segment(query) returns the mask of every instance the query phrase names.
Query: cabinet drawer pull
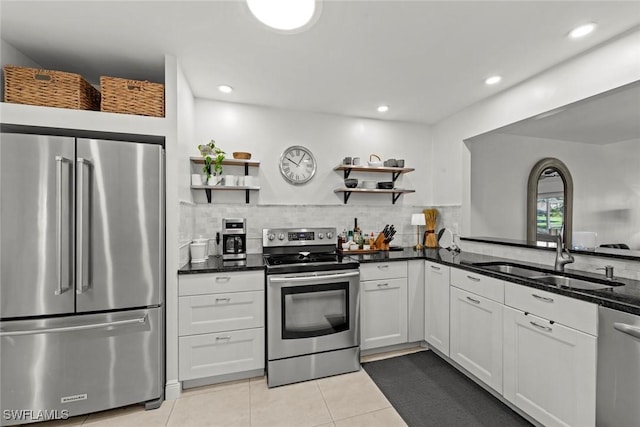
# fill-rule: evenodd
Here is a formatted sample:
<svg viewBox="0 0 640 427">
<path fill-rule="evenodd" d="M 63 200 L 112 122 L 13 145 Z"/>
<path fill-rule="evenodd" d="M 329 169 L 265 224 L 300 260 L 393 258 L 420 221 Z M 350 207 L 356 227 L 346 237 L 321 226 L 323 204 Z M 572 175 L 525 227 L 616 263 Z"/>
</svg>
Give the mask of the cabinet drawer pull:
<svg viewBox="0 0 640 427">
<path fill-rule="evenodd" d="M 377 268 L 380 269 L 388 269 L 389 267 L 389 265 L 378 265 Z"/>
<path fill-rule="evenodd" d="M 441 270 L 441 268 L 437 266 L 431 265 L 430 267 L 435 270 Z"/>
<path fill-rule="evenodd" d="M 381 283 L 377 284 L 377 287 L 387 287 L 390 285 L 387 283 Z"/>
<path fill-rule="evenodd" d="M 468 298 L 466 299 L 476 304 L 480 304 L 480 301 L 467 296 L 466 298 Z"/>
<path fill-rule="evenodd" d="M 230 297 L 223 297 L 221 298 L 216 298 L 215 300 L 216 302 L 223 301 L 230 302 Z"/>
<path fill-rule="evenodd" d="M 532 294 L 533 297 L 542 301 L 549 303 L 553 303 L 554 301 L 554 299 L 537 295 L 538 294 Z"/>
<path fill-rule="evenodd" d="M 475 277 L 468 275 L 466 277 L 471 280 L 478 282 L 482 279 Z"/>
<path fill-rule="evenodd" d="M 545 326 L 537 324 L 536 322 L 530 321 L 530 324 L 540 329 L 550 332 L 552 332 L 552 328 Z"/>
<path fill-rule="evenodd" d="M 215 278 L 216 282 L 229 282 L 231 279 L 231 277 L 229 276 L 220 276 Z"/>
<path fill-rule="evenodd" d="M 231 339 L 231 336 L 218 336 L 217 338 L 216 336 L 216 341 L 220 341 L 224 340 L 227 341 Z"/>
</svg>

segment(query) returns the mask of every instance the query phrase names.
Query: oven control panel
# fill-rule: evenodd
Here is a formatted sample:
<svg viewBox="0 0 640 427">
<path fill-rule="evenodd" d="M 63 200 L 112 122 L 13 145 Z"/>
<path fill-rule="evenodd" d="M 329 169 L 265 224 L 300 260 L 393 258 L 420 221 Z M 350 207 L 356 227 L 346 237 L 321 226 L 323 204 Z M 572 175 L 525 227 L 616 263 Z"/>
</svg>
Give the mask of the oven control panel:
<svg viewBox="0 0 640 427">
<path fill-rule="evenodd" d="M 337 234 L 335 228 L 327 227 L 323 228 L 285 228 L 263 229 L 263 247 L 290 246 L 330 245 L 337 245 Z"/>
</svg>

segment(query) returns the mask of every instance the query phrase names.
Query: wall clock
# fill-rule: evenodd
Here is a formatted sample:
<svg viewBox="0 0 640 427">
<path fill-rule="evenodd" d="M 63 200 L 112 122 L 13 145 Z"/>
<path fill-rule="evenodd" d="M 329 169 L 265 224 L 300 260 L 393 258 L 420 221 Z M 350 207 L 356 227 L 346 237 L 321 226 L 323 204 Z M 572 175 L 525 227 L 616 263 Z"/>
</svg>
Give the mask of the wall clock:
<svg viewBox="0 0 640 427">
<path fill-rule="evenodd" d="M 302 146 L 291 146 L 284 150 L 279 160 L 280 171 L 282 175 L 289 183 L 297 185 L 305 183 L 312 179 L 316 171 L 316 161 L 310 150 Z"/>
</svg>

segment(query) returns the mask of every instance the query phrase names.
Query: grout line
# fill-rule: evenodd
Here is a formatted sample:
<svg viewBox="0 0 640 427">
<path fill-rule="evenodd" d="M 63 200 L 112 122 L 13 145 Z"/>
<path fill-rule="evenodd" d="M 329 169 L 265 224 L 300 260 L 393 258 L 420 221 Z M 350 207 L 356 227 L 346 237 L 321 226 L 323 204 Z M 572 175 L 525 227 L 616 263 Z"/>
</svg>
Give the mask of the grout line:
<svg viewBox="0 0 640 427">
<path fill-rule="evenodd" d="M 172 415 L 175 408 L 175 404 L 176 404 L 178 399 L 174 399 L 172 402 L 172 407 L 170 411 L 166 421 L 165 423 L 165 427 L 168 427 L 169 423 L 170 420 Z M 166 403 L 166 400 L 165 401 Z"/>
<path fill-rule="evenodd" d="M 331 410 L 327 402 L 321 387 L 320 386 L 318 380 L 314 380 L 314 381 L 316 385 L 317 386 L 322 398 L 325 405 L 332 421 L 333 422 L 335 426 L 335 420 Z"/>
</svg>

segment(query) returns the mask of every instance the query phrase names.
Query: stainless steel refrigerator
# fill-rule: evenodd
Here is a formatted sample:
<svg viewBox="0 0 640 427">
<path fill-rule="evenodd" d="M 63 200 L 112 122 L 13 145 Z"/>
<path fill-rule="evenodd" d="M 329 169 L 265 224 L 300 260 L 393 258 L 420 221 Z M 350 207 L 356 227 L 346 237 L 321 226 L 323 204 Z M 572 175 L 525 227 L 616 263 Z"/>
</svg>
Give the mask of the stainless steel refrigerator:
<svg viewBox="0 0 640 427">
<path fill-rule="evenodd" d="M 87 413 L 142 402 L 150 408 L 159 406 L 163 400 L 164 377 L 164 152 L 161 145 L 66 137 L 2 133 L 0 137 L 0 384 L 1 425 L 10 425 Z"/>
</svg>

